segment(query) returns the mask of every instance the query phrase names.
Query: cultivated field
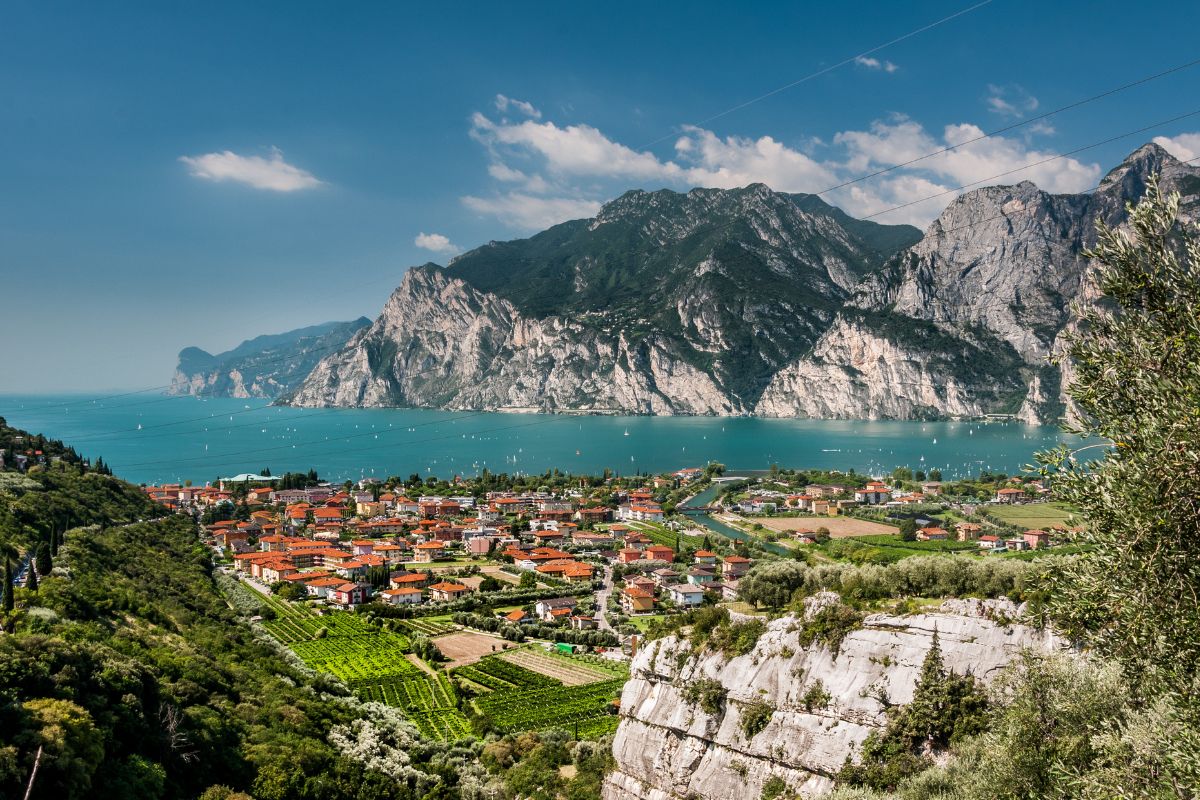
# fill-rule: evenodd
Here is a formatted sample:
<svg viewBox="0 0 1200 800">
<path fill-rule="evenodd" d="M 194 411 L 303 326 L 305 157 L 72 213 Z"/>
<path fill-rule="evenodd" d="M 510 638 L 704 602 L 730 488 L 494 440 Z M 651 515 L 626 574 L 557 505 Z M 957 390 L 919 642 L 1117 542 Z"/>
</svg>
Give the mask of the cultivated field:
<svg viewBox="0 0 1200 800">
<path fill-rule="evenodd" d="M 507 647 L 513 647 L 512 643 L 491 635 L 475 632 L 465 631 L 442 636 L 436 639 L 437 648 L 449 659 L 448 668 L 470 664 L 485 656 L 490 655 Z"/>
<path fill-rule="evenodd" d="M 764 527 L 779 532 L 788 532 L 801 531 L 814 532 L 819 528 L 823 527 L 829 530 L 831 537 L 838 538 L 876 534 L 893 534 L 899 532 L 897 527 L 878 522 L 843 516 L 833 517 L 813 516 L 815 517 L 798 517 L 739 519 L 745 524 L 761 523 Z"/>
<path fill-rule="evenodd" d="M 528 648 L 523 648 L 502 654 L 503 659 L 529 670 L 554 679 L 567 686 L 577 686 L 610 679 L 613 675 L 594 667 L 569 659 L 557 657 L 551 654 Z"/>
<path fill-rule="evenodd" d="M 1044 528 L 1056 525 L 1071 527 L 1080 524 L 1080 519 L 1061 503 L 1031 503 L 1027 504 L 980 506 L 978 511 L 1003 522 L 1025 528 Z"/>
</svg>

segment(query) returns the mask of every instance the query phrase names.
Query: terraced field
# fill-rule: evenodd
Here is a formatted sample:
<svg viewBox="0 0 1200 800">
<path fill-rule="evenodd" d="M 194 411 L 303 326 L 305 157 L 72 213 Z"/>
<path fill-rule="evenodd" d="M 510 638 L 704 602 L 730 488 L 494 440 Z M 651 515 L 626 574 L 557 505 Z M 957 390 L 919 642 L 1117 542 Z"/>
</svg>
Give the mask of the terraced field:
<svg viewBox="0 0 1200 800">
<path fill-rule="evenodd" d="M 451 623 L 417 618 L 403 620 L 401 623 L 404 627 L 416 633 L 420 633 L 430 637 L 434 637 L 458 631 L 459 627 Z"/>
<path fill-rule="evenodd" d="M 470 718 L 460 710 L 460 685 L 476 696 L 472 703 L 482 725 L 479 730 L 519 731 L 558 728 L 577 734 L 581 738 L 595 738 L 614 731 L 618 720 L 611 705 L 628 676 L 625 665 L 593 656 L 566 655 L 530 645 L 483 657 L 456 668 L 429 674 L 407 659 L 412 646 L 408 634 L 373 627 L 360 615 L 342 611 L 318 612 L 302 604 L 293 604 L 273 596 L 263 599 L 276 617 L 262 624 L 311 668 L 337 676 L 364 699 L 400 708 L 425 738 L 450 742 L 475 735 Z M 406 631 L 445 638 L 459 629 L 448 622 L 416 619 L 402 622 Z M 489 650 L 494 639 L 487 637 Z"/>
<path fill-rule="evenodd" d="M 566 686 L 578 686 L 610 679 L 615 677 L 613 671 L 602 669 L 594 663 L 571 657 L 563 656 L 538 649 L 522 648 L 505 652 L 496 657 L 556 680 Z"/>
</svg>

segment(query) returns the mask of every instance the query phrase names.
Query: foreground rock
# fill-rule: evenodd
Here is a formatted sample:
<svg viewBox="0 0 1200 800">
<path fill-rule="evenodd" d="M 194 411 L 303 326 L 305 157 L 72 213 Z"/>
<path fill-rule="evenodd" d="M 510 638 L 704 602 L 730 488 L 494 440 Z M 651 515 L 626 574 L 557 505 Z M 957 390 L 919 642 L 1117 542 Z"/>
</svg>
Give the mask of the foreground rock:
<svg viewBox="0 0 1200 800">
<path fill-rule="evenodd" d="M 833 788 L 833 777 L 870 732 L 886 724 L 879 696 L 899 705 L 909 701 L 935 629 L 938 634 L 946 668 L 989 681 L 1024 648 L 1048 651 L 1065 647 L 1054 634 L 1010 622 L 1018 610 L 1006 601 L 950 601 L 938 612 L 902 617 L 881 614 L 867 617 L 862 628 L 848 633 L 836 655 L 823 645 L 799 646 L 799 623 L 793 616 L 772 621 L 752 652 L 729 660 L 718 653 L 695 653 L 688 643 L 670 637 L 648 644 L 637 656 L 621 699 L 621 722 L 612 747 L 617 766 L 606 781 L 604 800 L 748 800 L 760 797 L 764 784 L 776 775 L 804 797 L 822 795 Z M 710 714 L 689 699 L 685 688 L 705 679 L 716 679 L 725 691 L 719 711 Z M 767 703 L 774 710 L 766 727 L 748 740 L 742 729 L 741 713 L 749 704 Z"/>
</svg>

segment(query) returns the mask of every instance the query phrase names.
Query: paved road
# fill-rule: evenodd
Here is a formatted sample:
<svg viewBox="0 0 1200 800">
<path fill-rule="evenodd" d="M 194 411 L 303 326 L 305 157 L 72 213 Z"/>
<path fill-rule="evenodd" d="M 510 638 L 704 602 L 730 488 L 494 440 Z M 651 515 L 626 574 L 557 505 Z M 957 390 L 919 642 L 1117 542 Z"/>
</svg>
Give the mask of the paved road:
<svg viewBox="0 0 1200 800">
<path fill-rule="evenodd" d="M 598 620 L 598 628 L 601 630 L 614 631 L 607 619 L 607 603 L 613 589 L 611 573 L 611 568 L 606 568 L 604 572 L 603 583 L 602 589 L 595 594 Z"/>
</svg>

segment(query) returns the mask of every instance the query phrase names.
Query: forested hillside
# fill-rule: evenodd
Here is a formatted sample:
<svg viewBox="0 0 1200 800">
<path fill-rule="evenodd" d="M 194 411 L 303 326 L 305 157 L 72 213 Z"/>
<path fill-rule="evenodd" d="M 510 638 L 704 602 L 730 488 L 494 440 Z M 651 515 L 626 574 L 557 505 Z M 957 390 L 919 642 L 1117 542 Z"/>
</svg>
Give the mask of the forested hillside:
<svg viewBox="0 0 1200 800">
<path fill-rule="evenodd" d="M 177 798 L 287 800 L 298 798 L 453 798 L 488 789 L 496 796 L 595 797 L 608 756 L 606 744 L 570 743 L 563 734 L 526 734 L 452 746 L 426 742 L 393 708 L 361 702 L 332 677 L 319 675 L 283 653 L 228 603 L 214 580 L 209 552 L 200 543 L 193 523 L 185 517 L 155 518 L 160 512 L 137 487 L 91 470 L 67 447 L 9 428 L 0 421 L 0 442 L 30 444 L 60 459 L 27 470 L 0 472 L 0 539 L 10 575 L 25 563 L 25 555 L 44 546 L 33 580 L 6 580 L 0 637 L 0 798 L 36 798 L 106 800 Z M 573 777 L 558 773 L 564 763 L 576 766 Z"/>
</svg>

